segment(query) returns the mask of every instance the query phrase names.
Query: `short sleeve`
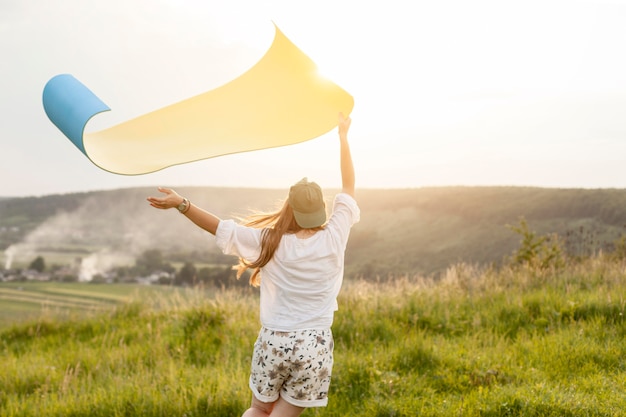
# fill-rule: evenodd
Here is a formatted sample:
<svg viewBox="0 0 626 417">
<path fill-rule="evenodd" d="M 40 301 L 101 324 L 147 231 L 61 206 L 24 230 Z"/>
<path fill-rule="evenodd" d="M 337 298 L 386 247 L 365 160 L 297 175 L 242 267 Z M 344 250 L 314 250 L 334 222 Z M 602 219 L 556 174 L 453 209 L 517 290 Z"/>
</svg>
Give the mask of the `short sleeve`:
<svg viewBox="0 0 626 417">
<path fill-rule="evenodd" d="M 335 220 L 345 223 L 349 227 L 360 221 L 360 209 L 355 199 L 347 193 L 340 193 L 336 195 L 334 200 L 332 216 L 337 218 Z"/>
<path fill-rule="evenodd" d="M 341 249 L 345 249 L 351 227 L 356 223 L 360 221 L 360 209 L 355 199 L 347 193 L 340 193 L 335 196 L 332 213 L 328 223 L 326 227 L 328 228 L 337 243 Z"/>
<path fill-rule="evenodd" d="M 216 243 L 223 253 L 229 255 L 235 255 L 249 261 L 255 261 L 258 257 L 260 253 L 261 239 L 261 230 L 240 225 L 233 220 L 221 220 L 216 231 Z"/>
</svg>

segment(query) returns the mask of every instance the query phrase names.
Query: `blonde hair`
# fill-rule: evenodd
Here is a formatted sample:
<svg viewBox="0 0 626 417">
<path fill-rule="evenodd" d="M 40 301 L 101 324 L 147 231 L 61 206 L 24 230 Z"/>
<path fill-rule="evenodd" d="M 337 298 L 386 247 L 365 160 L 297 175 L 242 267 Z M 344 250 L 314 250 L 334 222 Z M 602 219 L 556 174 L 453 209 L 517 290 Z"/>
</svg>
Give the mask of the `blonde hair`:
<svg viewBox="0 0 626 417">
<path fill-rule="evenodd" d="M 292 234 L 304 229 L 297 224 L 294 216 L 292 208 L 286 199 L 280 209 L 274 212 L 266 213 L 255 213 L 245 218 L 243 224 L 245 226 L 262 229 L 261 236 L 261 250 L 258 259 L 253 262 L 249 262 L 239 257 L 239 264 L 233 267 L 237 271 L 237 280 L 247 269 L 253 269 L 249 282 L 251 286 L 258 287 L 261 280 L 260 269 L 264 267 L 272 258 L 284 234 Z M 324 226 L 319 226 L 310 230 L 321 230 Z"/>
</svg>

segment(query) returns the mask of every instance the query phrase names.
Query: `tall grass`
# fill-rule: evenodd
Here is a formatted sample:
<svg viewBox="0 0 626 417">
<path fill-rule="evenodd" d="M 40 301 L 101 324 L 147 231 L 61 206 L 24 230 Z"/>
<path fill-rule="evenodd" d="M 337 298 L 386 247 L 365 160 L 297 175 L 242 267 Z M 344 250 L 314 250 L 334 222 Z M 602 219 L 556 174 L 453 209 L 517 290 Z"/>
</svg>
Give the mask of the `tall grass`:
<svg viewBox="0 0 626 417">
<path fill-rule="evenodd" d="M 556 270 L 531 268 L 484 269 L 462 264 L 451 267 L 441 279 L 408 278 L 386 283 L 346 282 L 333 328 L 335 339 L 335 364 L 328 408 L 306 410 L 307 416 L 626 416 L 626 377 L 625 264 L 600 256 Z M 208 298 L 204 292 L 124 304 L 112 311 L 84 319 L 58 320 L 40 319 L 5 329 L 0 334 L 2 365 L 0 372 L 0 416 L 239 416 L 251 401 L 247 381 L 252 346 L 258 330 L 258 295 L 250 290 L 224 290 Z"/>
</svg>

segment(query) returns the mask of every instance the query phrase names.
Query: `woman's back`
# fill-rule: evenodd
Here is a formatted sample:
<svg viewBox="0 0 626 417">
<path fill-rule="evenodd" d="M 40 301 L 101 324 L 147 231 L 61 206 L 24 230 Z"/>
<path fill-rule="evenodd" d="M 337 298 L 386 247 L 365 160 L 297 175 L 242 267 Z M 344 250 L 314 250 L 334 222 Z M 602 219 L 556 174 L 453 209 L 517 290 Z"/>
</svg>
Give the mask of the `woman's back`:
<svg viewBox="0 0 626 417">
<path fill-rule="evenodd" d="M 271 260 L 262 268 L 260 313 L 262 326 L 276 330 L 314 329 L 330 327 L 337 307 L 336 299 L 342 284 L 343 276 L 344 254 L 351 226 L 359 220 L 360 213 L 356 201 L 348 194 L 338 194 L 335 199 L 331 216 L 325 227 L 307 238 L 300 238 L 295 234 L 285 234 Z M 224 252 L 252 260 L 258 256 L 262 232 L 260 230 L 237 225 L 231 222 L 222 222 L 216 233 L 216 242 Z"/>
</svg>

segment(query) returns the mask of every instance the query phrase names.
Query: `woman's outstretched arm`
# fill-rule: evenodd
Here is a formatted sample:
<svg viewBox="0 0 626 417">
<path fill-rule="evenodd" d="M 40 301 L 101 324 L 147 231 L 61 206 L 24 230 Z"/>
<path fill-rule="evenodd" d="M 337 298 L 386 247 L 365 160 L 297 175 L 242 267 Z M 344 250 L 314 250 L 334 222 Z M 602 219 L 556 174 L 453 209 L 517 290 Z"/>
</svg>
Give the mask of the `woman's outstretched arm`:
<svg viewBox="0 0 626 417">
<path fill-rule="evenodd" d="M 148 197 L 147 200 L 151 206 L 160 209 L 168 209 L 178 207 L 186 200 L 188 207 L 185 208 L 182 213 L 190 220 L 199 227 L 215 235 L 216 231 L 221 219 L 211 213 L 204 210 L 185 199 L 173 190 L 168 188 L 158 187 L 159 192 L 166 194 L 162 197 Z"/>
<path fill-rule="evenodd" d="M 355 195 L 355 173 L 348 140 L 348 132 L 351 122 L 350 116 L 346 118 L 342 113 L 339 113 L 339 119 L 338 130 L 340 142 L 340 162 L 342 181 L 342 192 L 351 195 L 353 198 Z"/>
</svg>

